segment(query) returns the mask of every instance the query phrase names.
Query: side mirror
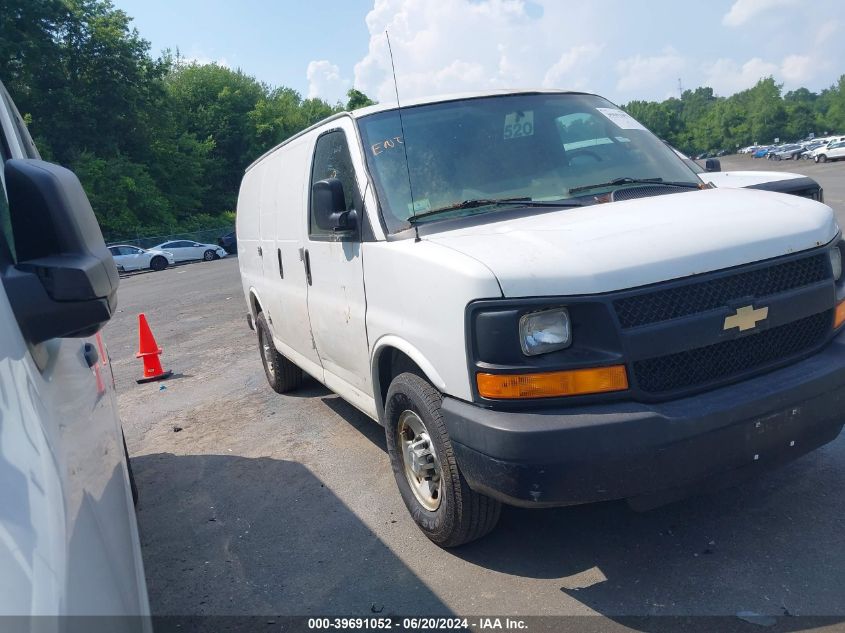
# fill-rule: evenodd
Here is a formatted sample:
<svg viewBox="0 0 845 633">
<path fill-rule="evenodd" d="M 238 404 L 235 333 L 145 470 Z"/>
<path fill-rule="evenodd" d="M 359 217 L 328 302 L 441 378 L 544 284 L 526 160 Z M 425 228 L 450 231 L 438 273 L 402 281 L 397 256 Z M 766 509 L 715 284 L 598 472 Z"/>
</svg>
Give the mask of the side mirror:
<svg viewBox="0 0 845 633">
<path fill-rule="evenodd" d="M 720 172 L 721 168 L 720 161 L 715 158 L 710 158 L 705 161 L 705 172 Z"/>
<path fill-rule="evenodd" d="M 4 252 L 0 258 L 2 281 L 20 328 L 26 340 L 34 345 L 55 337 L 85 337 L 97 332 L 110 318 L 116 308 L 116 296 L 119 278 L 112 256 L 105 244 L 98 224 L 87 197 L 77 177 L 70 171 L 57 165 L 38 160 L 11 159 L 4 164 L 13 242 L 13 252 Z"/>
<path fill-rule="evenodd" d="M 343 186 L 340 180 L 336 178 L 331 178 L 315 182 L 312 187 L 312 200 L 314 220 L 319 228 L 326 231 L 344 232 L 356 230 L 358 221 L 357 211 L 353 209 L 347 211 Z"/>
</svg>

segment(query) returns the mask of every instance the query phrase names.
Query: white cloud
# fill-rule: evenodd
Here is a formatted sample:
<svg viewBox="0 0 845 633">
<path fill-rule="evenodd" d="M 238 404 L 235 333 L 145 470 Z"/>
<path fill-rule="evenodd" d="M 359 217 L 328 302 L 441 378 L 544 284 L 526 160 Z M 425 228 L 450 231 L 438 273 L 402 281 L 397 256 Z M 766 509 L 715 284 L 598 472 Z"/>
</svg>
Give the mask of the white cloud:
<svg viewBox="0 0 845 633">
<path fill-rule="evenodd" d="M 351 86 L 349 80 L 342 77 L 338 66 L 326 60 L 309 61 L 306 73 L 308 84 L 308 98 L 314 98 L 318 97 L 332 104 L 338 101 L 344 101 L 346 93 Z"/>
<path fill-rule="evenodd" d="M 616 63 L 616 69 L 619 76 L 616 87 L 620 92 L 643 94 L 644 89 L 658 86 L 667 82 L 674 83 L 686 66 L 686 60 L 675 49 L 668 47 L 660 55 L 652 56 L 646 56 L 638 55 L 620 60 Z"/>
<path fill-rule="evenodd" d="M 594 31 L 574 29 L 573 25 L 599 23 L 600 10 L 585 3 L 564 6 L 551 2 L 541 5 L 520 0 L 437 0 L 376 0 L 366 19 L 370 37 L 368 53 L 354 66 L 355 86 L 379 101 L 395 100 L 388 48 L 384 32 L 388 29 L 393 50 L 400 95 L 403 100 L 427 95 L 501 88 L 535 88 L 541 85 L 569 86 L 588 85 L 591 74 L 590 64 L 603 48 Z"/>
<path fill-rule="evenodd" d="M 712 87 L 717 94 L 726 96 L 753 86 L 762 78 L 771 75 L 777 75 L 780 69 L 778 65 L 755 57 L 740 65 L 734 59 L 722 58 L 711 64 L 704 64 L 705 80 L 703 84 Z"/>
<path fill-rule="evenodd" d="M 722 23 L 727 26 L 734 27 L 738 27 L 746 24 L 753 18 L 762 13 L 775 9 L 799 4 L 801 0 L 736 0 L 733 4 L 728 12 L 723 16 Z"/>
<path fill-rule="evenodd" d="M 763 76 L 772 74 L 790 89 L 802 84 L 814 90 L 842 72 L 835 61 L 842 58 L 841 26 L 845 21 L 845 0 L 814 0 L 814 12 L 790 11 L 788 26 L 784 7 L 800 4 L 800 0 L 732 0 L 726 14 L 706 12 L 689 21 L 689 8 L 679 4 L 648 14 L 639 4 L 618 0 L 595 3 L 552 0 L 375 0 L 366 18 L 369 40 L 367 53 L 354 64 L 354 71 L 340 62 L 340 71 L 331 64 L 321 71 L 340 87 L 349 87 L 343 81 L 354 76 L 354 86 L 382 103 L 396 100 L 385 30 L 390 32 L 400 96 L 403 100 L 438 94 L 505 88 L 558 87 L 596 92 L 618 102 L 634 99 L 662 99 L 668 94 L 676 95 L 678 77 L 689 88 L 711 84 L 723 96 L 752 86 Z M 745 46 L 736 39 L 738 31 L 723 29 L 720 22 L 758 31 L 766 44 L 758 58 L 742 57 Z M 722 56 L 720 60 L 701 50 L 701 32 Z M 315 85 L 311 71 L 309 91 Z"/>
<path fill-rule="evenodd" d="M 784 80 L 791 84 L 801 84 L 806 82 L 812 78 L 818 63 L 810 55 L 789 55 L 783 61 L 781 65 L 780 72 Z"/>
<path fill-rule="evenodd" d="M 827 42 L 839 29 L 839 23 L 835 20 L 830 21 L 825 21 L 819 28 L 815 38 L 815 44 L 819 46 Z"/>
<path fill-rule="evenodd" d="M 558 61 L 551 66 L 546 73 L 542 83 L 543 88 L 583 88 L 583 81 L 576 79 L 574 83 L 568 83 L 569 79 L 576 70 L 583 69 L 584 64 L 588 64 L 597 58 L 603 49 L 603 45 L 589 44 L 576 46 L 561 55 Z"/>
<path fill-rule="evenodd" d="M 808 85 L 816 78 L 820 71 L 826 70 L 829 65 L 823 56 L 813 52 L 806 54 L 792 54 L 787 56 L 779 63 L 764 60 L 758 57 L 753 58 L 741 64 L 732 59 L 722 58 L 711 64 L 704 64 L 703 69 L 705 74 L 704 83 L 714 88 L 717 94 L 726 96 L 753 86 L 761 79 L 772 75 L 776 81 L 784 84 L 786 90 Z"/>
</svg>

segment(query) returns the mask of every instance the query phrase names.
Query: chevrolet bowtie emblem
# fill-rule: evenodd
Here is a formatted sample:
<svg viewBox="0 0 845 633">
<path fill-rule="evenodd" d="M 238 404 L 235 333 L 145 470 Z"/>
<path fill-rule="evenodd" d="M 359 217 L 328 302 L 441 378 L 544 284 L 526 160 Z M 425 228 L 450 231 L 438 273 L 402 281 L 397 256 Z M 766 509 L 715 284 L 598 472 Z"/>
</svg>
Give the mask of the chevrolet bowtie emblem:
<svg viewBox="0 0 845 633">
<path fill-rule="evenodd" d="M 738 308 L 736 313 L 725 318 L 723 327 L 723 331 L 738 327 L 740 332 L 755 328 L 758 322 L 766 319 L 768 315 L 768 307 L 764 307 L 756 309 L 751 305 Z"/>
</svg>

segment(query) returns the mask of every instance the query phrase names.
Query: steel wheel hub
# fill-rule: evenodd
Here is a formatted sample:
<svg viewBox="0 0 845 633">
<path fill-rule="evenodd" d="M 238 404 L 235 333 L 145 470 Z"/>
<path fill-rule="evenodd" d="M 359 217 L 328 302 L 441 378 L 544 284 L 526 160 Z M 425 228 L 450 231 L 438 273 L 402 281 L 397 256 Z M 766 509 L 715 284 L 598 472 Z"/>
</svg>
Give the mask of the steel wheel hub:
<svg viewBox="0 0 845 633">
<path fill-rule="evenodd" d="M 270 344 L 262 333 L 260 336 L 260 341 L 263 360 L 267 371 L 272 378 L 275 374 L 274 367 L 272 361 L 272 352 Z"/>
<path fill-rule="evenodd" d="M 405 476 L 414 495 L 421 505 L 431 512 L 437 510 L 441 501 L 441 466 L 433 444 L 423 422 L 416 413 L 410 410 L 406 410 L 400 415 L 397 427 L 397 443 L 403 460 Z"/>
</svg>

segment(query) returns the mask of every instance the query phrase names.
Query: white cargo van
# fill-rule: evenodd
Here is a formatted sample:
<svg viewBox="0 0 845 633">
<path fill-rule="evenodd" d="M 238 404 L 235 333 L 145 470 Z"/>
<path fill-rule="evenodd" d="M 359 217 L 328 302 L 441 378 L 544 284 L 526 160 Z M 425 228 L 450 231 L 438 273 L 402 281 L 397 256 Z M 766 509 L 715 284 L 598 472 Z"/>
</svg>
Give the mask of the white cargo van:
<svg viewBox="0 0 845 633">
<path fill-rule="evenodd" d="M 544 91 L 491 93 L 416 101 L 399 109 L 387 103 L 336 115 L 302 132 L 261 157 L 245 173 L 238 202 L 237 233 L 243 287 L 268 381 L 280 393 L 299 386 L 303 369 L 385 427 L 388 452 L 401 496 L 421 530 L 438 545 L 455 546 L 481 536 L 495 527 L 501 502 L 538 508 L 624 498 L 643 509 L 790 460 L 834 439 L 842 428 L 845 396 L 845 311 L 839 228 L 829 207 L 810 199 L 755 190 L 712 188 L 639 123 L 601 97 L 590 94 Z"/>
<path fill-rule="evenodd" d="M 0 82 L 0 617 L 6 630 L 94 630 L 151 631 L 148 600 L 133 502 L 134 484 L 122 436 L 108 351 L 99 331 L 115 311 L 118 274 L 85 193 L 73 172 L 41 160 L 21 117 Z M 59 620 L 32 616 L 95 616 Z"/>
</svg>

